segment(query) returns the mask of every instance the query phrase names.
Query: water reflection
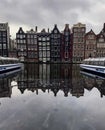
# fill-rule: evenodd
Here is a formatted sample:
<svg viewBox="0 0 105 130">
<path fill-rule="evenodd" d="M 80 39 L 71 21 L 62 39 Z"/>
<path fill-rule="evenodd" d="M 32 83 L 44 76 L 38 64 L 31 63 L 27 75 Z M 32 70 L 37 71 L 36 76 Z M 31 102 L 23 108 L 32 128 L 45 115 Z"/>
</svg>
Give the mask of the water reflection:
<svg viewBox="0 0 105 130">
<path fill-rule="evenodd" d="M 105 97 L 103 97 L 105 94 L 105 79 L 100 77 L 88 75 L 83 73 L 81 75 L 78 65 L 56 64 L 39 64 L 41 65 L 35 64 L 25 64 L 24 72 L 23 71 L 17 75 L 11 77 L 1 78 L 0 81 L 0 130 L 12 130 L 16 129 L 23 130 L 30 130 L 28 129 L 35 130 L 59 130 L 57 129 L 64 130 L 104 130 L 105 128 L 105 123 L 104 125 L 105 117 L 104 115 L 105 111 L 104 107 L 105 105 Z M 15 87 L 14 84 L 14 80 L 15 82 Z M 10 98 L 3 98 L 8 97 Z"/>
<path fill-rule="evenodd" d="M 26 64 L 25 67 L 24 71 L 21 73 L 17 82 L 18 84 L 18 88 L 21 92 L 22 94 L 24 93 L 26 89 L 33 92 L 36 92 L 37 96 L 39 94 L 39 90 L 41 90 L 44 92 L 49 92 L 47 93 L 53 92 L 54 96 L 57 96 L 58 93 L 62 91 L 63 92 L 65 97 L 66 97 L 69 95 L 71 95 L 77 97 L 84 96 L 84 90 L 86 89 L 90 91 L 94 87 L 96 87 L 99 91 L 101 94 L 101 98 L 104 94 L 104 83 L 105 83 L 104 79 L 102 79 L 98 78 L 98 79 L 93 76 L 94 77 L 89 77 L 89 75 L 85 75 L 81 74 L 79 69 L 79 65 L 65 64 L 39 64 L 41 65 L 35 64 Z"/>
<path fill-rule="evenodd" d="M 10 79 L 6 78 L 7 79 L 3 78 L 5 79 L 0 79 L 0 98 L 3 97 L 11 97 L 12 92 L 11 81 Z"/>
<path fill-rule="evenodd" d="M 85 85 L 84 83 L 84 88 L 90 91 L 94 88 L 94 87 L 98 89 L 100 93 L 100 95 L 102 98 L 105 94 L 105 77 L 101 77 L 97 75 L 94 75 L 90 73 L 86 73 L 84 72 L 82 73 L 83 75 L 82 74 L 83 78 Z"/>
<path fill-rule="evenodd" d="M 65 64 L 25 64 L 24 67 L 24 71 L 21 71 L 21 73 L 19 73 L 17 77 L 15 75 L 15 81 L 17 82 L 17 86 L 22 95 L 23 94 L 24 94 L 26 89 L 27 90 L 35 93 L 38 95 L 40 91 L 40 90 L 45 93 L 53 93 L 54 96 L 57 96 L 59 92 L 63 92 L 63 95 L 66 97 L 70 95 L 77 97 L 85 96 L 84 95 L 85 89 L 89 91 L 90 91 L 95 87 L 100 92 L 100 96 L 103 97 L 105 94 L 105 82 L 104 78 L 89 74 L 83 73 L 85 72 L 80 73 L 79 65 Z M 14 79 L 14 76 L 10 77 L 0 78 L 0 97 L 11 97 L 12 92 L 12 88 L 11 83 Z"/>
<path fill-rule="evenodd" d="M 32 91 L 32 92 L 36 91 L 36 94 L 38 94 L 38 90 L 40 89 L 44 92 L 48 91 L 48 92 L 52 91 L 56 97 L 57 95 L 57 94 L 60 90 L 64 92 L 64 96 L 68 96 L 68 94 L 71 90 L 72 86 L 71 78 L 72 80 L 72 65 L 68 65 L 64 64 L 65 65 L 57 64 L 39 64 L 41 65 L 35 64 L 27 64 L 25 67 L 24 71 L 20 74 L 18 81 L 18 89 L 22 92 L 20 93 L 24 93 L 24 92 L 26 89 Z"/>
<path fill-rule="evenodd" d="M 0 98 L 3 97 L 4 98 L 5 97 L 9 97 L 10 99 L 12 92 L 12 87 L 15 85 L 12 86 L 11 82 L 14 81 L 16 81 L 18 77 L 18 75 L 20 72 L 20 70 L 16 71 L 18 70 L 12 72 L 8 72 L 0 75 Z"/>
</svg>

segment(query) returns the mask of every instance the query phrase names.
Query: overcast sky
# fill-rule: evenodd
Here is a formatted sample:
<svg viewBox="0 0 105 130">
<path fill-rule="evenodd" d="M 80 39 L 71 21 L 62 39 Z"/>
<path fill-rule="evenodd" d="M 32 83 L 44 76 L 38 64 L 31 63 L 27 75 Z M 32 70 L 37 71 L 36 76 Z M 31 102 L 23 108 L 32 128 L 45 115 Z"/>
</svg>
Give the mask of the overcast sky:
<svg viewBox="0 0 105 130">
<path fill-rule="evenodd" d="M 12 37 L 16 38 L 15 37 L 15 33 L 18 31 L 19 27 L 23 27 L 23 28 L 24 31 L 32 29 L 30 28 L 35 28 L 35 26 L 38 26 L 39 30 L 38 28 L 39 32 L 42 28 L 46 28 L 47 29 L 49 27 L 51 31 L 53 28 L 54 24 L 57 24 L 60 31 L 62 31 L 63 30 L 66 23 L 68 23 L 71 29 L 74 23 L 75 24 L 79 22 L 86 24 L 87 30 L 88 32 L 90 29 L 94 29 L 93 30 L 96 34 L 100 32 L 100 31 L 103 27 L 103 23 L 105 22 L 105 0 L 0 0 L 0 22 L 8 22 L 10 27 Z"/>
</svg>

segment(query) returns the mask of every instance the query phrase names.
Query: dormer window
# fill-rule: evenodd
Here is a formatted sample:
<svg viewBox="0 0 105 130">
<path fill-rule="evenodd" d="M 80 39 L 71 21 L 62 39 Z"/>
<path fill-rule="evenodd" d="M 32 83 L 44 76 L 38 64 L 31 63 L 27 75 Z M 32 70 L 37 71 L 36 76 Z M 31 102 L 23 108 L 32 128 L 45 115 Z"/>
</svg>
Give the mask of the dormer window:
<svg viewBox="0 0 105 130">
<path fill-rule="evenodd" d="M 99 38 L 99 42 L 104 42 L 104 39 L 103 38 Z"/>
<path fill-rule="evenodd" d="M 101 38 L 103 38 L 103 35 L 101 35 Z"/>
</svg>

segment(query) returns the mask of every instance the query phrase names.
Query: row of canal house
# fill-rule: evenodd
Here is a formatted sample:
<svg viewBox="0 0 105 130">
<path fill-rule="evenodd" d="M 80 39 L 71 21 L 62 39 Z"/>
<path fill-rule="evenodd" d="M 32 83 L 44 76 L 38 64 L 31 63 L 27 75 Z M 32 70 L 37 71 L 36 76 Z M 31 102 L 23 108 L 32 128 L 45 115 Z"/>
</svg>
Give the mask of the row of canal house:
<svg viewBox="0 0 105 130">
<path fill-rule="evenodd" d="M 94 33 L 92 29 L 87 33 L 85 35 L 85 45 L 84 54 L 84 58 L 95 57 L 105 57 L 105 23 L 104 26 L 100 33 L 97 35 Z"/>
<path fill-rule="evenodd" d="M 24 61 L 25 60 L 29 62 L 45 62 L 43 63 L 50 62 L 54 63 L 67 62 L 71 62 L 72 60 L 72 47 L 71 36 L 71 32 L 67 23 L 64 30 L 62 33 L 61 33 L 57 27 L 57 25 L 55 25 L 53 30 L 52 30 L 50 34 L 49 29 L 48 29 L 47 33 L 44 28 L 41 32 L 37 32 L 37 26 L 35 30 L 35 32 L 32 28 L 30 31 L 28 31 L 25 33 L 21 27 L 17 33 L 16 32 L 17 49 L 17 55 L 20 59 Z"/>
<path fill-rule="evenodd" d="M 68 63 L 75 62 L 81 62 L 83 59 L 91 57 L 105 57 L 105 23 L 103 28 L 101 31 L 97 36 L 92 29 L 88 32 L 86 34 L 86 25 L 81 23 L 79 23 L 73 25 L 72 32 L 71 31 L 68 24 L 66 24 L 64 29 L 63 32 L 60 32 L 56 24 L 51 32 L 47 31 L 44 29 L 40 32 L 37 31 L 37 26 L 34 31 L 32 28 L 30 31 L 24 32 L 22 28 L 21 27 L 17 33 L 16 32 L 17 51 L 17 55 L 20 59 L 24 61 L 34 62 L 49 63 L 47 62 L 53 63 L 57 63 L 64 62 Z"/>
</svg>

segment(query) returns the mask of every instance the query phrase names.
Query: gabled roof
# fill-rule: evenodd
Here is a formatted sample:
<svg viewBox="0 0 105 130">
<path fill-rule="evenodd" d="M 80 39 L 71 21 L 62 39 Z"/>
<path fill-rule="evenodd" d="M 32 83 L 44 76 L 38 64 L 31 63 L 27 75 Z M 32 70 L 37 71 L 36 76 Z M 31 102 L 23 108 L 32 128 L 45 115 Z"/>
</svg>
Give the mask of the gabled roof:
<svg viewBox="0 0 105 130">
<path fill-rule="evenodd" d="M 101 37 L 102 36 L 105 40 L 105 37 L 102 31 L 97 35 L 97 39 Z"/>
<path fill-rule="evenodd" d="M 70 33 L 71 31 L 69 27 L 69 24 L 65 24 L 65 27 L 63 33 L 67 31 Z"/>
<path fill-rule="evenodd" d="M 92 34 L 96 35 L 92 29 L 90 31 L 85 34 L 85 36 Z"/>
<path fill-rule="evenodd" d="M 58 30 L 57 25 L 56 23 L 51 33 L 54 33 L 54 30 L 57 30 L 58 33 L 60 33 L 59 28 Z"/>
<path fill-rule="evenodd" d="M 45 29 L 42 29 L 41 32 L 37 33 L 38 36 L 49 36 L 50 34 L 48 31 L 47 33 Z"/>
<path fill-rule="evenodd" d="M 105 22 L 102 30 L 104 33 L 105 31 Z"/>
<path fill-rule="evenodd" d="M 20 27 L 17 33 L 21 34 L 20 33 L 22 34 L 25 33 L 22 28 L 23 27 Z"/>
</svg>

